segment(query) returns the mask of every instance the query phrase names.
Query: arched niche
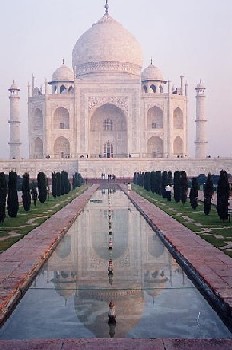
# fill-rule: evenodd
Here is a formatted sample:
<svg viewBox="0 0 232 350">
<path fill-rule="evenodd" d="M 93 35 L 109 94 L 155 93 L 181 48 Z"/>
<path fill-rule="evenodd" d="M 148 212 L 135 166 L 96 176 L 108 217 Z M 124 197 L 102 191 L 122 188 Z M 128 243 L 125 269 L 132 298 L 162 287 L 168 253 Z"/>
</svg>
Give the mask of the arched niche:
<svg viewBox="0 0 232 350">
<path fill-rule="evenodd" d="M 153 136 L 148 140 L 147 145 L 147 152 L 149 157 L 162 158 L 163 156 L 163 141 L 160 137 L 156 136 Z"/>
<path fill-rule="evenodd" d="M 148 129 L 162 129 L 163 127 L 163 113 L 162 109 L 156 106 L 150 108 L 147 113 L 147 125 Z"/>
<path fill-rule="evenodd" d="M 110 143 L 113 153 L 110 153 L 112 157 L 126 157 L 128 154 L 128 138 L 127 123 L 125 115 L 123 111 L 118 107 L 112 104 L 107 103 L 97 108 L 92 115 L 90 119 L 90 155 L 93 157 L 107 157 L 105 150 L 106 149 L 106 145 Z"/>
<path fill-rule="evenodd" d="M 182 110 L 178 107 L 174 110 L 173 115 L 173 125 L 174 129 L 183 129 L 183 114 Z"/>
<path fill-rule="evenodd" d="M 68 139 L 62 136 L 56 139 L 54 145 L 54 153 L 56 158 L 69 158 L 70 156 L 70 144 Z"/>
<path fill-rule="evenodd" d="M 183 141 L 181 137 L 179 136 L 177 136 L 174 141 L 173 146 L 173 151 L 174 155 L 179 156 L 183 156 Z"/>
<path fill-rule="evenodd" d="M 32 129 L 35 131 L 42 131 L 43 129 L 43 117 L 42 110 L 40 108 L 36 108 L 33 112 L 32 123 Z"/>
<path fill-rule="evenodd" d="M 65 108 L 63 107 L 59 107 L 55 110 L 53 120 L 54 129 L 69 129 L 70 127 L 69 115 L 69 111 Z"/>
<path fill-rule="evenodd" d="M 39 159 L 43 158 L 43 143 L 41 139 L 42 138 L 37 137 L 34 141 L 34 158 L 38 158 Z"/>
</svg>

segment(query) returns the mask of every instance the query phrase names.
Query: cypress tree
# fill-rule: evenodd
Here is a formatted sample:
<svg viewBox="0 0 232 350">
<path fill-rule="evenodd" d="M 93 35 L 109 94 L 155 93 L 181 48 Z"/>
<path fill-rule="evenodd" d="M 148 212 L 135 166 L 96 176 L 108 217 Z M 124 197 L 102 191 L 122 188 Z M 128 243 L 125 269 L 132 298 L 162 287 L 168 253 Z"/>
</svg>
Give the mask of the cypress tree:
<svg viewBox="0 0 232 350">
<path fill-rule="evenodd" d="M 37 176 L 37 180 L 38 186 L 39 195 L 38 197 L 40 202 L 43 203 L 46 201 L 47 197 L 47 188 L 46 183 L 47 185 L 46 177 L 44 173 L 45 172 L 39 172 Z"/>
<path fill-rule="evenodd" d="M 185 170 L 184 172 L 183 170 L 180 174 L 180 179 L 181 195 L 181 200 L 183 204 L 185 204 L 187 200 L 188 192 L 188 180 L 186 174 Z"/>
<path fill-rule="evenodd" d="M 167 171 L 163 171 L 162 174 L 161 186 L 162 196 L 163 198 L 167 198 L 166 187 L 168 184 L 168 176 Z"/>
<path fill-rule="evenodd" d="M 6 207 L 7 188 L 7 183 L 6 178 L 4 172 L 0 172 L 0 223 L 4 223 L 4 222 L 6 215 L 5 211 Z"/>
<path fill-rule="evenodd" d="M 56 177 L 56 173 L 54 172 L 52 172 L 52 196 L 55 198 L 57 195 L 57 190 Z"/>
<path fill-rule="evenodd" d="M 161 181 L 162 183 L 161 171 L 156 171 L 155 174 L 155 193 L 160 195 L 161 193 Z"/>
<path fill-rule="evenodd" d="M 16 172 L 11 171 L 9 174 L 8 183 L 8 192 L 7 205 L 8 215 L 11 217 L 16 217 L 19 207 L 18 197 L 17 188 L 17 176 Z"/>
<path fill-rule="evenodd" d="M 144 188 L 148 191 L 152 190 L 151 189 L 151 173 L 149 172 L 145 172 L 144 177 Z"/>
<path fill-rule="evenodd" d="M 204 211 L 205 215 L 208 215 L 210 213 L 211 209 L 211 204 L 212 198 L 214 191 L 214 187 L 211 174 L 209 172 L 207 179 L 207 180 L 204 186 Z"/>
<path fill-rule="evenodd" d="M 167 181 L 168 185 L 172 186 L 173 185 L 172 172 L 173 171 L 168 171 L 167 178 L 168 176 Z"/>
<path fill-rule="evenodd" d="M 23 207 L 25 211 L 29 211 L 31 206 L 31 197 L 30 190 L 29 179 L 29 175 L 30 174 L 26 173 L 23 175 L 22 190 L 22 195 L 23 203 Z"/>
<path fill-rule="evenodd" d="M 174 198 L 177 203 L 179 203 L 181 198 L 181 194 L 180 177 L 180 173 L 179 171 L 175 171 L 174 174 Z"/>
<path fill-rule="evenodd" d="M 151 188 L 152 193 L 155 193 L 155 171 L 152 171 L 150 176 Z"/>
<path fill-rule="evenodd" d="M 56 186 L 56 191 L 58 198 L 61 194 L 61 176 L 60 172 L 57 172 L 56 175 L 56 182 L 57 188 Z"/>
<path fill-rule="evenodd" d="M 220 176 L 218 181 L 217 192 L 217 212 L 221 220 L 225 220 L 228 219 L 228 211 L 229 201 L 228 203 L 230 193 L 230 189 L 229 185 L 227 172 L 223 170 L 220 171 Z"/>
<path fill-rule="evenodd" d="M 197 208 L 198 204 L 198 184 L 197 179 L 198 178 L 194 177 L 192 179 L 192 184 L 189 197 L 190 199 L 191 207 L 195 210 Z"/>
</svg>

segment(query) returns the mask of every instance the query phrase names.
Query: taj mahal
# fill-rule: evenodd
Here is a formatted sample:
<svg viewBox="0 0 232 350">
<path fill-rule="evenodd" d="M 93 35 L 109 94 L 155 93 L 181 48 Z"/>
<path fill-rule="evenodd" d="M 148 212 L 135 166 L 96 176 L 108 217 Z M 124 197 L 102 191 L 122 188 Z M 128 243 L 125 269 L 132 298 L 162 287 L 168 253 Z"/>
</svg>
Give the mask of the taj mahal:
<svg viewBox="0 0 232 350">
<path fill-rule="evenodd" d="M 78 170 L 84 177 L 98 177 L 102 173 L 109 173 L 127 177 L 132 176 L 134 171 L 166 170 L 174 170 L 184 169 L 191 175 L 209 172 L 218 172 L 223 168 L 231 173 L 232 168 L 232 160 L 223 160 L 207 159 L 207 119 L 205 113 L 205 85 L 200 81 L 196 87 L 196 105 L 195 126 L 196 130 L 195 147 L 195 159 L 190 159 L 188 153 L 188 85 L 181 75 L 179 87 L 174 88 L 155 64 L 152 59 L 147 67 L 143 68 L 143 53 L 139 42 L 122 25 L 111 16 L 107 0 L 102 18 L 78 38 L 72 52 L 72 68 L 67 66 L 64 61 L 54 72 L 51 79 L 46 80 L 43 88 L 37 88 L 34 76 L 28 88 L 28 120 L 29 142 L 29 160 L 21 159 L 20 152 L 20 90 L 14 81 L 9 89 L 10 109 L 10 159 L 0 166 L 1 170 L 16 169 L 18 173 L 28 172 L 34 174 L 39 171 L 44 171 L 50 176 L 52 171 L 63 169 L 71 173 Z"/>
</svg>

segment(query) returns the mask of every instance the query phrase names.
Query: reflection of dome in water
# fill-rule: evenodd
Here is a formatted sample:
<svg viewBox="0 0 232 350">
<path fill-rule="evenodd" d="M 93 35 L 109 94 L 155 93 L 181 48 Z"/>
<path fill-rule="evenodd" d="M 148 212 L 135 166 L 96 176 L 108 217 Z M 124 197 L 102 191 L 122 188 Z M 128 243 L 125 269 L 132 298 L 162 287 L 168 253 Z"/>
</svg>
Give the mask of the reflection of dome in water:
<svg viewBox="0 0 232 350">
<path fill-rule="evenodd" d="M 65 235 L 64 237 L 58 246 L 57 245 L 56 251 L 55 251 L 58 256 L 62 259 L 66 258 L 71 252 L 71 236 L 69 235 Z"/>
<path fill-rule="evenodd" d="M 148 237 L 148 251 L 153 257 L 158 258 L 164 253 L 164 245 L 161 241 L 157 234 L 154 233 L 153 235 L 149 234 Z"/>
<path fill-rule="evenodd" d="M 125 337 L 128 333 L 131 330 L 135 327 L 142 317 L 144 306 L 144 302 L 143 291 L 139 290 L 126 290 L 114 291 L 108 290 L 102 291 L 97 290 L 95 291 L 84 290 L 78 291 L 78 295 L 75 295 L 74 300 L 75 309 L 79 320 L 97 337 L 102 337 L 109 338 L 108 313 L 108 305 L 110 300 L 113 300 L 116 308 L 117 322 L 115 330 L 115 337 Z"/>
<path fill-rule="evenodd" d="M 74 295 L 76 290 L 76 272 L 72 272 L 60 271 L 61 272 L 55 271 L 54 275 L 55 274 L 53 279 L 52 280 L 53 284 L 54 282 L 55 289 L 58 294 L 66 299 Z"/>
</svg>

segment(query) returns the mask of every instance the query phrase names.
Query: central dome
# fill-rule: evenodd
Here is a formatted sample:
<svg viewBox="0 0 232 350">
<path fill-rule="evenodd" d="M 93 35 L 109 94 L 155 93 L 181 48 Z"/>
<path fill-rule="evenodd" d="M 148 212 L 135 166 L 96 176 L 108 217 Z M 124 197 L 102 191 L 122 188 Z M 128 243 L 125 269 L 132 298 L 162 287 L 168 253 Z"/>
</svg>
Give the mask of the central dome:
<svg viewBox="0 0 232 350">
<path fill-rule="evenodd" d="M 106 13 L 102 18 L 81 36 L 74 47 L 72 55 L 72 63 L 77 76 L 81 76 L 92 73 L 125 73 L 140 76 L 143 61 L 141 48 L 139 44 L 132 34 L 127 31 L 123 26 Z"/>
</svg>

